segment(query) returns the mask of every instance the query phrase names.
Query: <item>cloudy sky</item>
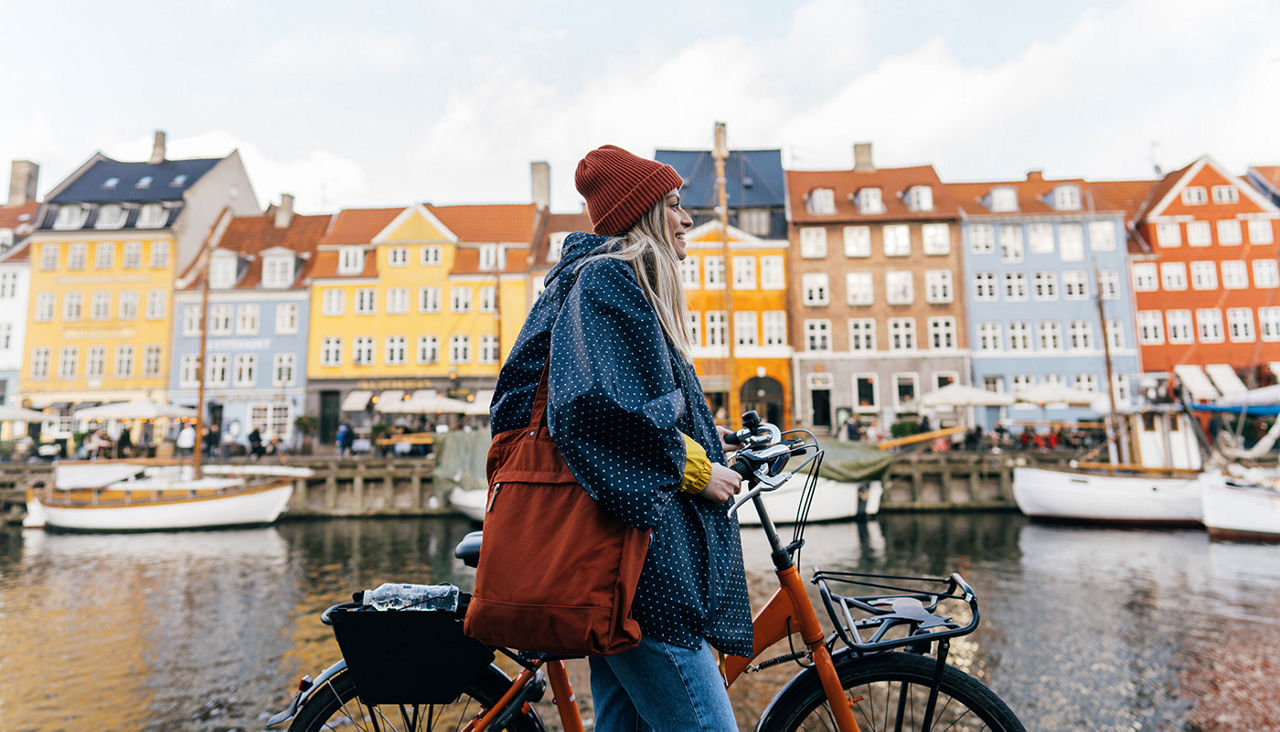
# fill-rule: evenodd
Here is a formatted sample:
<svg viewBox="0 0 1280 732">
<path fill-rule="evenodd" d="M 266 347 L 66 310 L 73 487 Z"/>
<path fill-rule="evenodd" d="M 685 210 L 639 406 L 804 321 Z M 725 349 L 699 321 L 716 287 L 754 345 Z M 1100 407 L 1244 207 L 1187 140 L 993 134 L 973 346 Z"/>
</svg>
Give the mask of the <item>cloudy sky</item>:
<svg viewBox="0 0 1280 732">
<path fill-rule="evenodd" d="M 97 149 L 120 159 L 145 159 L 154 129 L 167 130 L 171 157 L 218 156 L 240 149 L 262 203 L 292 191 L 300 211 L 319 212 L 347 206 L 528 201 L 530 160 L 551 162 L 555 210 L 578 209 L 571 173 L 582 153 L 603 143 L 619 144 L 645 156 L 660 148 L 709 148 L 715 120 L 726 121 L 733 148 L 782 148 L 784 166 L 835 170 L 851 166 L 854 141 L 872 141 L 878 166 L 934 163 L 944 180 L 1017 179 L 1033 168 L 1051 177 L 1127 178 L 1151 176 L 1155 163 L 1170 171 L 1207 152 L 1238 173 L 1250 164 L 1280 162 L 1280 3 L 1263 0 L 974 1 L 928 0 L 637 2 L 246 2 L 35 2 L 0 0 L 0 94 L 0 161 L 19 158 L 40 162 L 42 195 Z"/>
</svg>

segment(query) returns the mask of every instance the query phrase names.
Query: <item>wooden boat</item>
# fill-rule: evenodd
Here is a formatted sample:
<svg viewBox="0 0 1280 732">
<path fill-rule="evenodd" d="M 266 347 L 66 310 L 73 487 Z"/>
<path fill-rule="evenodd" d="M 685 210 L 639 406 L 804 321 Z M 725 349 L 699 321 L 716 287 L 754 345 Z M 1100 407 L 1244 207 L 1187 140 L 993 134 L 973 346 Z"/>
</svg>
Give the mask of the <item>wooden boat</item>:
<svg viewBox="0 0 1280 732">
<path fill-rule="evenodd" d="M 1202 503 L 1204 524 L 1213 538 L 1280 541 L 1280 479 L 1256 469 L 1244 469 L 1237 466 L 1229 466 L 1226 472 L 1205 473 L 1201 478 L 1203 486 Z"/>
<path fill-rule="evenodd" d="M 1202 488 L 1197 471 L 1149 471 L 1137 466 L 1099 464 L 1091 467 L 1062 468 L 1015 467 L 1013 483 L 1014 496 L 1019 509 L 1030 518 L 1051 520 L 1176 526 L 1180 525 L 1199 526 L 1202 514 L 1201 499 Z"/>
<path fill-rule="evenodd" d="M 40 490 L 28 488 L 25 526 L 72 531 L 114 532 L 196 529 L 269 524 L 277 519 L 292 496 L 293 479 L 311 475 L 310 469 L 282 466 L 206 466 L 198 478 L 190 465 L 156 463 L 152 461 L 63 462 L 55 466 L 53 481 Z"/>
</svg>

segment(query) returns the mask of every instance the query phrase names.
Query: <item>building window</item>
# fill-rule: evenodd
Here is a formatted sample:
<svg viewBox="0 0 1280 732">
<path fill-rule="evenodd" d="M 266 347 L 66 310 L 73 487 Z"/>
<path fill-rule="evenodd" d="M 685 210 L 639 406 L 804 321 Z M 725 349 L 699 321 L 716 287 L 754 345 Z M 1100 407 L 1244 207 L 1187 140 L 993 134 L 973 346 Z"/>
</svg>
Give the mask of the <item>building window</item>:
<svg viewBox="0 0 1280 732">
<path fill-rule="evenodd" d="M 1274 237 L 1272 222 L 1270 219 L 1254 219 L 1248 221 L 1248 231 L 1251 244 L 1269 244 L 1273 243 Z"/>
<path fill-rule="evenodd" d="M 294 255 L 272 255 L 264 258 L 263 263 L 263 286 L 269 288 L 288 288 L 294 281 L 295 261 Z"/>
<path fill-rule="evenodd" d="M 51 350 L 49 347 L 41 346 L 32 349 L 31 366 L 31 377 L 34 379 L 48 379 L 50 372 Z"/>
<path fill-rule="evenodd" d="M 858 190 L 856 194 L 856 203 L 859 213 L 866 215 L 873 214 L 880 214 L 885 212 L 881 189 L 877 187 L 867 187 Z"/>
<path fill-rule="evenodd" d="M 987 272 L 979 272 L 974 275 L 975 294 L 974 299 L 977 301 L 994 301 L 998 299 L 996 279 L 995 273 Z"/>
<path fill-rule="evenodd" d="M 846 274 L 847 304 L 854 306 L 865 306 L 872 305 L 874 301 L 874 278 L 871 272 L 850 272 Z"/>
<path fill-rule="evenodd" d="M 1115 224 L 1110 221 L 1093 221 L 1088 224 L 1089 247 L 1092 251 L 1113 251 L 1116 245 Z"/>
<path fill-rule="evenodd" d="M 78 359 L 79 349 L 75 346 L 63 346 L 60 350 L 58 372 L 59 379 L 74 379 L 78 373 Z"/>
<path fill-rule="evenodd" d="M 357 288 L 355 291 L 355 314 L 360 315 L 371 315 L 376 313 L 376 290 L 373 288 Z"/>
<path fill-rule="evenodd" d="M 948 270 L 929 270 L 925 272 L 926 296 L 926 301 L 934 304 L 951 303 L 954 299 L 952 272 Z"/>
<path fill-rule="evenodd" d="M 734 289 L 756 289 L 756 274 L 755 257 L 751 256 L 734 256 L 733 261 Z"/>
<path fill-rule="evenodd" d="M 1054 252 L 1054 232 L 1052 223 L 1039 222 L 1027 224 L 1028 243 L 1031 253 L 1039 253 L 1048 254 Z"/>
<path fill-rule="evenodd" d="M 1021 321 L 1015 321 L 1008 324 L 1009 335 L 1010 339 L 1009 344 L 1009 350 L 1014 351 L 1031 351 L 1031 328 L 1029 322 Z"/>
<path fill-rule="evenodd" d="M 1253 323 L 1253 312 L 1251 308 L 1228 308 L 1227 313 L 1227 329 L 1231 342 L 1253 342 L 1255 338 Z"/>
<path fill-rule="evenodd" d="M 164 226 L 167 216 L 167 212 L 162 204 L 154 203 L 149 203 L 141 206 L 136 223 L 137 228 L 160 228 Z"/>
<path fill-rule="evenodd" d="M 725 311 L 709 311 L 705 313 L 706 325 L 706 345 L 709 347 L 717 347 L 726 345 L 727 341 L 727 317 Z"/>
<path fill-rule="evenodd" d="M 1120 320 L 1116 319 L 1107 319 L 1106 324 L 1106 334 L 1108 338 L 1110 348 L 1115 349 L 1121 349 L 1125 347 L 1124 328 Z"/>
<path fill-rule="evenodd" d="M 680 262 L 679 269 L 682 286 L 686 289 L 698 289 L 700 285 L 698 261 L 698 257 L 690 255 Z"/>
<path fill-rule="evenodd" d="M 287 404 L 275 404 L 271 405 L 251 405 L 249 411 L 251 425 L 259 427 L 266 437 L 275 437 L 282 440 L 287 440 L 292 434 L 291 406 Z"/>
<path fill-rule="evenodd" d="M 67 270 L 81 270 L 85 269 L 88 250 L 87 243 L 81 242 L 75 242 L 68 245 L 68 255 Z"/>
<path fill-rule="evenodd" d="M 82 319 L 83 307 L 83 295 L 79 292 L 69 292 L 64 297 L 63 319 L 69 321 L 75 321 Z"/>
<path fill-rule="evenodd" d="M 14 323 L 10 321 L 4 321 L 0 323 L 0 350 L 8 351 L 13 345 Z"/>
<path fill-rule="evenodd" d="M 388 264 L 392 267 L 403 267 L 408 266 L 408 251 L 407 247 L 392 247 L 388 249 Z"/>
<path fill-rule="evenodd" d="M 142 376 L 150 378 L 157 378 L 161 376 L 162 370 L 162 346 L 154 344 L 146 346 L 144 350 L 143 371 Z"/>
<path fill-rule="evenodd" d="M 1190 269 L 1191 285 L 1193 289 L 1200 290 L 1208 290 L 1217 289 L 1217 274 L 1216 263 L 1211 261 L 1198 261 L 1190 263 Z"/>
<path fill-rule="evenodd" d="M 179 386 L 185 388 L 198 387 L 199 383 L 199 354 L 183 354 L 180 361 L 179 380 Z"/>
<path fill-rule="evenodd" d="M 450 362 L 457 364 L 462 364 L 469 363 L 470 359 L 470 337 L 466 335 L 452 335 L 450 341 Z"/>
<path fill-rule="evenodd" d="M 1002 350 L 1002 328 L 1000 322 L 988 321 L 978 323 L 978 350 L 989 352 L 998 351 Z"/>
<path fill-rule="evenodd" d="M 1179 223 L 1175 222 L 1161 222 L 1157 224 L 1156 233 L 1157 244 L 1162 247 L 1169 248 L 1181 246 L 1181 228 Z"/>
<path fill-rule="evenodd" d="M 779 255 L 767 255 L 761 257 L 761 288 L 768 290 L 778 290 L 785 289 L 786 284 L 784 256 Z"/>
<path fill-rule="evenodd" d="M 48 292 L 42 292 L 36 294 L 34 320 L 38 322 L 43 322 L 52 321 L 54 317 L 55 305 L 55 294 Z"/>
<path fill-rule="evenodd" d="M 1211 229 L 1209 221 L 1192 221 L 1187 224 L 1187 242 L 1190 247 L 1207 247 L 1212 244 Z"/>
<path fill-rule="evenodd" d="M 854 352 L 871 352 L 876 350 L 875 335 L 875 320 L 871 318 L 855 318 L 849 320 L 849 351 Z"/>
<path fill-rule="evenodd" d="M 56 230 L 68 230 L 81 228 L 86 220 L 88 211 L 83 207 L 78 205 L 70 204 L 58 208 L 56 217 L 52 228 Z"/>
<path fill-rule="evenodd" d="M 234 311 L 232 305 L 226 304 L 220 304 L 211 306 L 210 331 L 211 335 L 230 335 L 232 332 Z"/>
<path fill-rule="evenodd" d="M 1169 344 L 1188 344 L 1194 342 L 1192 325 L 1191 310 L 1168 310 L 1165 315 Z"/>
<path fill-rule="evenodd" d="M 941 317 L 929 317 L 928 322 L 928 328 L 930 348 L 934 350 L 946 350 L 954 348 L 956 344 L 956 325 L 955 318 L 947 316 Z"/>
<path fill-rule="evenodd" d="M 878 392 L 876 385 L 876 376 L 872 374 L 859 374 L 854 376 L 854 392 L 857 408 L 861 411 L 874 411 L 879 407 Z"/>
<path fill-rule="evenodd" d="M 455 286 L 451 288 L 451 311 L 455 313 L 466 313 L 471 311 L 472 290 L 469 286 Z"/>
<path fill-rule="evenodd" d="M 803 303 L 807 306 L 820 306 L 827 305 L 829 301 L 829 288 L 828 275 L 824 273 L 807 273 L 802 276 Z"/>
<path fill-rule="evenodd" d="M 385 363 L 388 365 L 404 365 L 407 361 L 407 337 L 400 335 L 395 336 L 387 336 L 385 339 Z"/>
<path fill-rule="evenodd" d="M 438 287 L 421 287 L 419 290 L 419 313 L 440 313 L 442 306 L 442 300 L 441 289 Z"/>
<path fill-rule="evenodd" d="M 1242 244 L 1242 229 L 1239 221 L 1234 219 L 1224 219 L 1217 221 L 1217 232 L 1219 245 L 1225 246 L 1238 245 Z"/>
<path fill-rule="evenodd" d="M 988 391 L 995 393 L 1004 393 L 1005 389 L 1004 379 L 1000 376 L 983 376 L 983 388 Z"/>
<path fill-rule="evenodd" d="M 234 362 L 234 378 L 235 386 L 240 387 L 253 387 L 256 382 L 256 362 L 257 358 L 255 354 L 236 354 Z"/>
<path fill-rule="evenodd" d="M 933 210 L 933 200 L 931 187 L 926 185 L 916 185 L 908 188 L 906 192 L 906 202 L 909 210 L 917 212 L 922 211 L 929 211 Z"/>
<path fill-rule="evenodd" d="M 999 228 L 1002 261 L 1011 263 L 1024 262 L 1023 230 L 1021 225 L 1014 224 L 1012 225 L 1004 225 Z"/>
<path fill-rule="evenodd" d="M 1235 260 L 1230 261 L 1223 261 L 1221 265 L 1222 271 L 1222 286 L 1226 289 L 1244 289 L 1248 287 L 1248 282 L 1247 267 L 1245 261 Z"/>
<path fill-rule="evenodd" d="M 374 348 L 374 338 L 371 336 L 359 336 L 353 339 L 353 364 L 357 366 L 370 366 L 375 363 Z"/>
<path fill-rule="evenodd" d="M 1239 201 L 1238 189 L 1232 185 L 1220 185 L 1212 187 L 1212 198 L 1214 203 L 1219 204 L 1233 204 Z"/>
<path fill-rule="evenodd" d="M 827 229 L 820 227 L 805 227 L 800 229 L 801 258 L 825 258 L 827 254 Z"/>
<path fill-rule="evenodd" d="M 1084 261 L 1083 228 L 1081 224 L 1075 223 L 1060 224 L 1058 234 L 1060 255 L 1063 262 Z"/>
<path fill-rule="evenodd" d="M 1096 374 L 1088 373 L 1080 373 L 1075 376 L 1073 385 L 1076 390 L 1093 393 L 1098 392 L 1098 383 Z"/>
<path fill-rule="evenodd" d="M 498 245 L 494 244 L 487 244 L 479 246 L 479 269 L 483 271 L 493 271 L 501 268 L 501 251 Z"/>
<path fill-rule="evenodd" d="M 1182 202 L 1187 205 L 1202 205 L 1207 203 L 1208 199 L 1205 188 L 1200 186 L 1190 186 L 1183 189 L 1181 196 Z"/>
<path fill-rule="evenodd" d="M 490 334 L 481 336 L 480 342 L 479 359 L 479 363 L 486 364 L 497 364 L 499 361 L 499 340 L 497 335 Z"/>
<path fill-rule="evenodd" d="M 734 313 L 734 337 L 736 346 L 758 346 L 758 325 L 755 311 L 739 311 Z"/>
<path fill-rule="evenodd" d="M 769 209 L 743 209 L 738 211 L 738 226 L 747 233 L 757 236 L 766 236 L 770 234 L 771 228 L 771 217 Z"/>
<path fill-rule="evenodd" d="M 258 304 L 245 304 L 238 307 L 237 316 L 237 333 L 243 335 L 255 335 L 259 332 L 260 308 Z"/>
<path fill-rule="evenodd" d="M 690 336 L 691 341 L 694 346 L 702 346 L 701 334 L 702 330 L 701 323 L 701 313 L 692 311 L 686 313 L 686 328 Z"/>
<path fill-rule="evenodd" d="M 829 351 L 831 347 L 830 338 L 830 321 L 823 319 L 804 320 L 807 351 Z"/>
<path fill-rule="evenodd" d="M 417 360 L 419 364 L 434 364 L 438 362 L 439 356 L 439 338 L 435 335 L 419 335 L 417 342 Z"/>
<path fill-rule="evenodd" d="M 441 264 L 442 260 L 442 248 L 437 245 L 428 245 L 422 247 L 420 257 L 420 264 L 423 266 L 437 266 Z"/>
<path fill-rule="evenodd" d="M 1280 307 L 1272 306 L 1267 307 L 1260 307 L 1258 310 L 1258 316 L 1261 334 L 1261 340 L 1271 342 L 1280 341 Z"/>
<path fill-rule="evenodd" d="M 1157 277 L 1157 269 L 1155 263 L 1136 263 L 1132 265 L 1133 283 L 1134 290 L 1138 292 L 1150 292 L 1158 290 Z"/>
<path fill-rule="evenodd" d="M 1054 208 L 1058 210 L 1077 210 L 1081 208 L 1081 197 L 1079 188 L 1072 185 L 1060 185 L 1055 187 L 1053 192 L 1054 204 Z"/>
<path fill-rule="evenodd" d="M 321 358 L 321 365 L 326 366 L 339 366 L 342 362 L 342 355 L 343 345 L 341 337 L 325 337 L 322 339 Z"/>
<path fill-rule="evenodd" d="M 137 319 L 138 313 L 138 293 L 135 291 L 122 291 L 119 296 L 118 307 L 118 318 L 122 320 L 133 320 Z"/>
<path fill-rule="evenodd" d="M 343 315 L 345 308 L 345 295 L 343 290 L 335 288 L 325 289 L 322 296 L 322 314 L 328 316 Z"/>
<path fill-rule="evenodd" d="M 1103 269 L 1098 272 L 1098 286 L 1103 299 L 1108 300 L 1118 299 L 1120 296 L 1120 281 L 1119 272 L 1115 270 Z"/>
<path fill-rule="evenodd" d="M 1027 300 L 1027 285 L 1025 273 L 1019 272 L 1008 272 L 1003 275 L 1004 283 L 1004 292 L 1006 300 L 1015 301 Z"/>
<path fill-rule="evenodd" d="M 1168 291 L 1179 291 L 1187 289 L 1187 281 L 1186 270 L 1184 264 L 1180 262 L 1163 262 L 1160 267 L 1162 283 L 1163 288 Z"/>
<path fill-rule="evenodd" d="M 134 346 L 130 345 L 121 345 L 116 347 L 115 358 L 115 367 L 114 374 L 116 378 L 132 378 L 134 369 Z"/>
<path fill-rule="evenodd" d="M 1164 337 L 1161 311 L 1138 311 L 1137 318 L 1140 343 L 1144 345 L 1159 345 L 1164 343 Z"/>
<path fill-rule="evenodd" d="M 885 225 L 882 229 L 884 255 L 888 257 L 904 257 L 910 255 L 910 230 L 908 225 L 903 224 Z"/>
<path fill-rule="evenodd" d="M 1041 271 L 1033 273 L 1033 286 L 1035 299 L 1040 300 L 1054 300 L 1058 299 L 1057 286 L 1057 276 L 1055 272 Z"/>
<path fill-rule="evenodd" d="M 1090 322 L 1082 320 L 1073 320 L 1069 325 L 1069 330 L 1070 346 L 1072 350 L 1088 350 L 1092 349 L 1092 328 Z"/>
<path fill-rule="evenodd" d="M 1254 284 L 1255 288 L 1275 288 L 1280 286 L 1280 269 L 1279 271 L 1276 259 L 1257 259 L 1252 261 Z"/>
<path fill-rule="evenodd" d="M 843 226 L 843 234 L 844 252 L 846 257 L 854 258 L 869 257 L 871 253 L 871 247 L 870 226 Z"/>
<path fill-rule="evenodd" d="M 1221 311 L 1217 309 L 1196 309 L 1196 318 L 1199 337 L 1200 341 L 1206 343 L 1213 343 L 1222 342 L 1224 338 L 1222 315 Z"/>
<path fill-rule="evenodd" d="M 889 351 L 909 351 L 916 349 L 915 328 L 915 320 L 911 318 L 888 318 L 889 332 Z"/>
<path fill-rule="evenodd" d="M 339 250 L 339 255 L 338 274 L 358 274 L 363 272 L 364 268 L 364 258 L 365 254 L 363 248 L 356 246 L 342 246 Z"/>
<path fill-rule="evenodd" d="M 483 286 L 479 288 L 479 312 L 484 313 L 492 313 L 496 312 L 496 288 L 493 286 Z"/>
<path fill-rule="evenodd" d="M 90 316 L 91 320 L 101 321 L 109 319 L 110 315 L 110 292 L 104 291 L 96 291 L 91 295 Z"/>
<path fill-rule="evenodd" d="M 1038 325 L 1039 343 L 1039 350 L 1046 351 L 1054 352 L 1062 350 L 1062 337 L 1060 323 L 1053 321 L 1043 321 Z"/>
<path fill-rule="evenodd" d="M 114 265 L 114 260 L 115 242 L 97 242 L 94 246 L 95 269 L 111 269 Z"/>
<path fill-rule="evenodd" d="M 948 223 L 927 223 L 922 225 L 921 230 L 923 250 L 926 255 L 945 255 L 950 253 L 950 228 Z"/>
<path fill-rule="evenodd" d="M 725 285 L 725 270 L 724 257 L 708 255 L 704 257 L 705 289 L 723 289 Z"/>
<path fill-rule="evenodd" d="M 55 244 L 43 244 L 40 248 L 41 257 L 40 258 L 40 269 L 44 271 L 49 271 L 56 270 L 58 265 L 59 246 Z"/>
<path fill-rule="evenodd" d="M 1087 275 L 1085 271 L 1079 270 L 1069 270 L 1063 272 L 1063 288 L 1064 298 L 1068 300 L 1079 300 L 1086 299 L 1088 295 Z"/>
<path fill-rule="evenodd" d="M 151 241 L 150 252 L 150 267 L 154 269 L 159 269 L 168 268 L 170 263 L 170 242 L 166 240 Z"/>
<path fill-rule="evenodd" d="M 1016 189 L 1006 186 L 1001 186 L 992 189 L 990 192 L 990 210 L 994 212 L 1013 212 L 1018 210 L 1017 194 Z"/>
<path fill-rule="evenodd" d="M 809 213 L 821 215 L 828 215 L 836 213 L 833 189 L 827 188 L 817 188 L 810 191 L 808 198 L 808 203 Z"/>
<path fill-rule="evenodd" d="M 885 274 L 886 288 L 886 302 L 891 305 L 906 305 L 914 302 L 913 271 L 890 271 Z"/>
<path fill-rule="evenodd" d="M 395 287 L 387 289 L 387 314 L 400 314 L 407 313 L 409 309 L 408 300 L 408 288 L 400 287 Z"/>
<path fill-rule="evenodd" d="M 7 299 L 12 299 L 17 296 L 18 290 L 19 274 L 15 271 L 9 270 L 0 272 L 0 298 Z"/>
<path fill-rule="evenodd" d="M 291 303 L 281 303 L 276 306 L 275 334 L 293 334 L 298 332 L 299 322 L 299 305 Z"/>
<path fill-rule="evenodd" d="M 762 315 L 762 326 L 765 346 L 783 346 L 787 345 L 786 320 L 786 311 L 765 311 Z"/>
<path fill-rule="evenodd" d="M 165 318 L 167 305 L 168 290 L 149 290 L 147 294 L 146 317 L 149 320 L 160 320 Z"/>
<path fill-rule="evenodd" d="M 968 227 L 968 232 L 971 252 L 975 254 L 986 254 L 994 252 L 994 227 L 990 224 L 975 224 Z"/>
<path fill-rule="evenodd" d="M 895 407 L 900 410 L 914 409 L 918 388 L 918 377 L 914 374 L 894 374 L 894 385 Z"/>
</svg>

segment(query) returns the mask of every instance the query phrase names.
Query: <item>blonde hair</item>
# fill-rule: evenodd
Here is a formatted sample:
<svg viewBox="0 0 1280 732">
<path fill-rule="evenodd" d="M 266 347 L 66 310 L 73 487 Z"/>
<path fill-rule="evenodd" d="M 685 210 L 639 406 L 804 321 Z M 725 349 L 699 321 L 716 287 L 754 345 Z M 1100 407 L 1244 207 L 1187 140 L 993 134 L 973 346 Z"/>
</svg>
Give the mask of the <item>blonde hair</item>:
<svg viewBox="0 0 1280 732">
<path fill-rule="evenodd" d="M 692 363 L 692 341 L 687 326 L 687 304 L 679 270 L 680 263 L 667 225 L 665 208 L 667 197 L 665 197 L 646 213 L 626 232 L 610 239 L 606 244 L 602 253 L 593 255 L 584 261 L 607 258 L 626 262 L 634 272 L 644 294 L 656 313 L 660 326 L 670 342 L 687 362 Z"/>
</svg>

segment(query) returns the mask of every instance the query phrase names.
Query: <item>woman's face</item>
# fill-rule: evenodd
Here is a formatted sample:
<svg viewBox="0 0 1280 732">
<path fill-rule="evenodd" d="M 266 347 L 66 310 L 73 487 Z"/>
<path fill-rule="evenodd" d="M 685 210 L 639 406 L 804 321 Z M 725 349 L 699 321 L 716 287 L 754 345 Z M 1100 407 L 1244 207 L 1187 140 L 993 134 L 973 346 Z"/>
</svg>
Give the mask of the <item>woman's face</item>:
<svg viewBox="0 0 1280 732">
<path fill-rule="evenodd" d="M 684 236 L 692 226 L 692 220 L 681 206 L 679 190 L 672 190 L 666 197 L 664 201 L 665 221 L 678 259 L 682 261 L 687 257 L 687 243 Z"/>
</svg>

